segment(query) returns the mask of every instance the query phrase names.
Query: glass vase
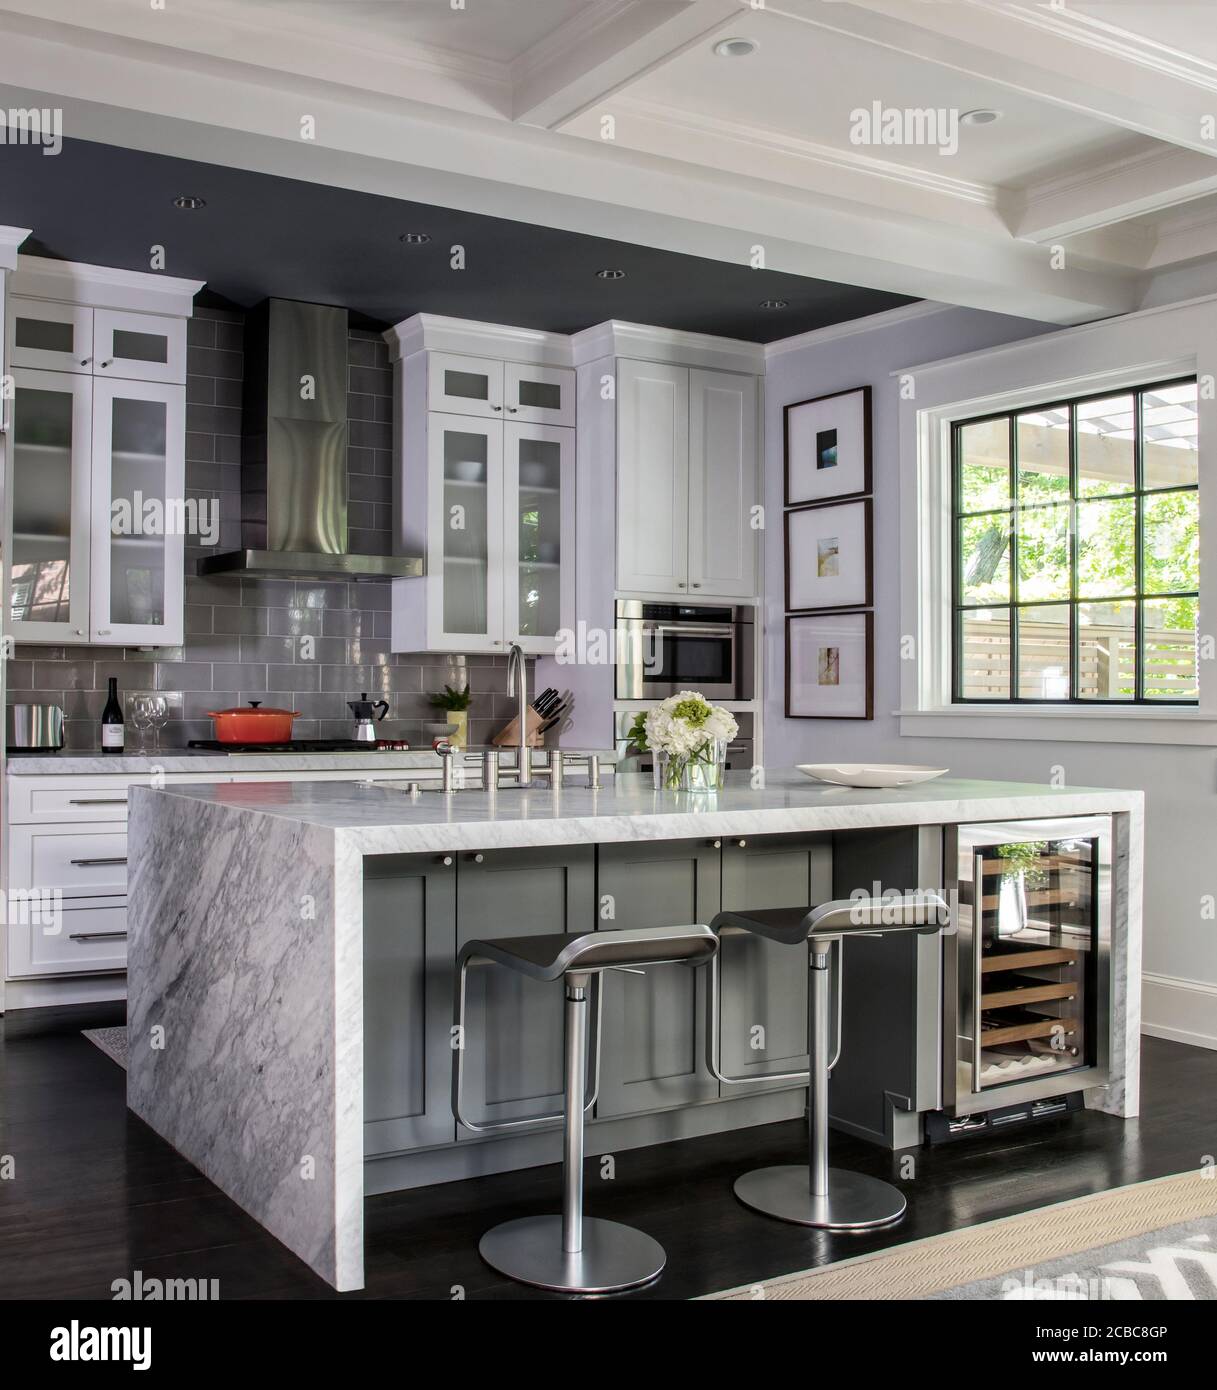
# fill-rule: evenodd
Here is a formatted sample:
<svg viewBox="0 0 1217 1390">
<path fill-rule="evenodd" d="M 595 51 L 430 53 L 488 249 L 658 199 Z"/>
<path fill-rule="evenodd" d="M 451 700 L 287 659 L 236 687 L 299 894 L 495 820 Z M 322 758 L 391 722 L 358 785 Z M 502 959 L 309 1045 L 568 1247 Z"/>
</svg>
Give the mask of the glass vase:
<svg viewBox="0 0 1217 1390">
<path fill-rule="evenodd" d="M 724 785 L 727 744 L 721 740 L 711 740 L 694 754 L 681 758 L 659 751 L 654 754 L 654 786 L 657 791 L 684 792 L 716 792 Z"/>
</svg>

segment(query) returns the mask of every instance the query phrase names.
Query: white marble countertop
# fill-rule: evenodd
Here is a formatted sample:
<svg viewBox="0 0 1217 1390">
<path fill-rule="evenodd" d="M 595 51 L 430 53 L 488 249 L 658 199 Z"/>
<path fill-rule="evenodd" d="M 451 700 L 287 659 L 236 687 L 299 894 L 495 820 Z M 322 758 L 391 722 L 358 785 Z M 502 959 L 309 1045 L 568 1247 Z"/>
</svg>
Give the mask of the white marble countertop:
<svg viewBox="0 0 1217 1390">
<path fill-rule="evenodd" d="M 114 755 L 97 752 L 70 752 L 8 755 L 6 769 L 9 776 L 58 775 L 90 776 L 105 775 L 142 775 L 157 767 L 168 773 L 289 771 L 293 772 L 357 770 L 428 769 L 438 774 L 441 764 L 439 756 L 428 746 L 405 751 L 377 750 L 322 753 L 219 753 L 208 750 L 172 749 L 156 755 Z M 595 751 L 606 766 L 617 761 L 615 751 L 562 748 L 564 754 L 578 756 Z M 534 763 L 543 760 L 542 751 L 534 751 Z M 476 755 L 483 750 L 478 746 L 463 751 Z M 512 754 L 514 749 L 500 748 L 500 752 Z"/>
<path fill-rule="evenodd" d="M 909 788 L 883 791 L 829 787 L 784 769 L 766 773 L 763 786 L 754 786 L 752 774 L 728 775 L 728 786 L 716 795 L 655 792 L 650 775 L 624 774 L 608 780 L 599 791 L 569 783 L 556 794 L 544 786 L 527 789 L 467 790 L 450 795 L 425 790 L 411 797 L 404 782 L 203 784 L 135 789 L 135 794 L 179 797 L 229 809 L 240 814 L 271 817 L 338 833 L 346 849 L 365 854 L 671 839 L 705 835 L 736 835 L 1047 817 L 1136 810 L 1143 806 L 1143 792 L 1092 788 L 1055 788 L 1034 784 L 944 778 Z"/>
</svg>

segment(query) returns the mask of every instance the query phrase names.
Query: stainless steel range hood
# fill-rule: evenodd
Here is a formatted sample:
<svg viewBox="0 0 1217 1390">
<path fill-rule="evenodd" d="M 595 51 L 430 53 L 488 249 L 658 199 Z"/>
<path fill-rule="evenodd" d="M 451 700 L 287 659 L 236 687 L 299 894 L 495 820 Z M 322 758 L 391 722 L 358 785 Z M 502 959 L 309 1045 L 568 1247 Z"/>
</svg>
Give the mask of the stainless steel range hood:
<svg viewBox="0 0 1217 1390">
<path fill-rule="evenodd" d="M 415 558 L 354 554 L 348 549 L 347 454 L 348 315 L 344 309 L 270 298 L 248 316 L 246 327 L 242 454 L 242 549 L 201 558 L 197 572 L 207 575 L 253 575 L 296 578 L 379 579 L 422 574 L 422 560 Z"/>
</svg>

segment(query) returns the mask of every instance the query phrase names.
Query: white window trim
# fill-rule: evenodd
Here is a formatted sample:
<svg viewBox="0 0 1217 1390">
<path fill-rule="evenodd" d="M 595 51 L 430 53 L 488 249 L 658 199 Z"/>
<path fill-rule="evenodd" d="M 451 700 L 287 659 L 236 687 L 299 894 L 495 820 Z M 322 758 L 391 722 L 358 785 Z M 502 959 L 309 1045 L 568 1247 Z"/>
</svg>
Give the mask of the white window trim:
<svg viewBox="0 0 1217 1390">
<path fill-rule="evenodd" d="M 1200 663 L 1200 705 L 1183 707 L 982 706 L 951 703 L 951 652 L 952 636 L 950 438 L 953 421 L 1040 405 L 1047 400 L 1111 391 L 1195 373 L 1201 380 L 1198 431 L 1201 531 L 1199 631 L 1207 635 L 1217 610 L 1217 524 L 1209 525 L 1217 483 L 1217 401 L 1203 379 L 1217 375 L 1217 295 L 1019 341 L 990 350 L 893 372 L 900 401 L 901 494 L 901 708 L 897 711 L 901 735 L 914 736 L 1217 745 L 1217 660 Z"/>
</svg>

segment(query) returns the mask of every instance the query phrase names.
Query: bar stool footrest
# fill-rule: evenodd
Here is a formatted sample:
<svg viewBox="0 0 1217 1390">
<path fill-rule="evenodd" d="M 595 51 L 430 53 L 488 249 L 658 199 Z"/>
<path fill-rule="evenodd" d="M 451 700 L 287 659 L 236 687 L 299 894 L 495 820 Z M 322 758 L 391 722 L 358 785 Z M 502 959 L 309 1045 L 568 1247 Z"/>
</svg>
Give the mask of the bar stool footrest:
<svg viewBox="0 0 1217 1390">
<path fill-rule="evenodd" d="M 752 1171 L 741 1176 L 734 1184 L 735 1195 L 746 1206 L 782 1221 L 830 1230 L 863 1230 L 891 1224 L 903 1217 L 907 1204 L 904 1195 L 893 1185 L 867 1175 L 834 1168 L 829 1168 L 828 1195 L 816 1197 L 811 1194 L 809 1170 L 806 1165 L 781 1165 Z"/>
<path fill-rule="evenodd" d="M 485 1263 L 514 1280 L 551 1291 L 594 1294 L 615 1292 L 649 1283 L 663 1271 L 667 1254 L 653 1238 L 638 1230 L 618 1222 L 584 1216 L 582 1223 L 582 1250 L 564 1253 L 561 1215 L 546 1215 L 517 1219 L 495 1226 L 482 1237 L 478 1250 Z"/>
</svg>

